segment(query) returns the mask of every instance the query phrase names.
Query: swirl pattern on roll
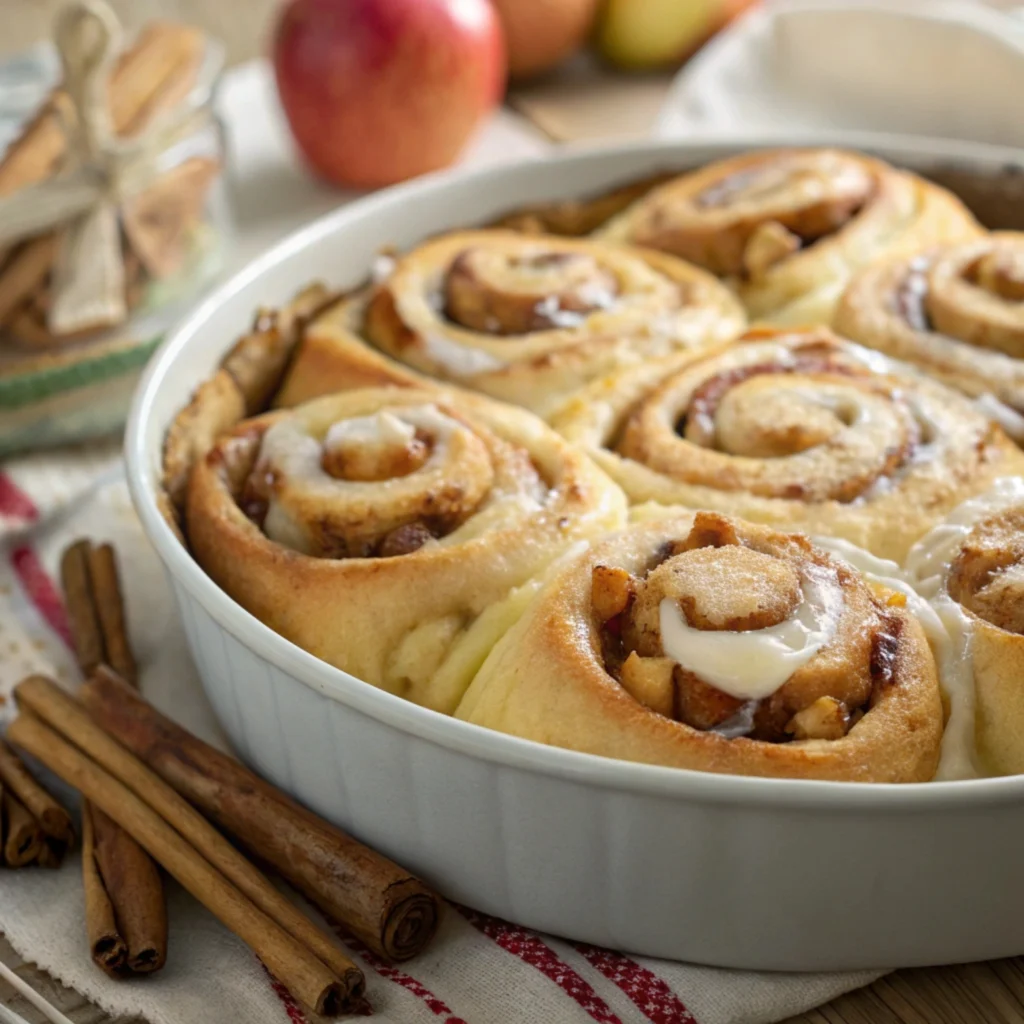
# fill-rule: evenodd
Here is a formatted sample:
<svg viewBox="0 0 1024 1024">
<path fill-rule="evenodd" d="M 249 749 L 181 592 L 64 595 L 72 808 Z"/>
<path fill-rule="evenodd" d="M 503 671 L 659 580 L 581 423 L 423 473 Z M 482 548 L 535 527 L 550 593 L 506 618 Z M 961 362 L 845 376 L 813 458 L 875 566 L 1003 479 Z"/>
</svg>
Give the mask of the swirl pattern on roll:
<svg viewBox="0 0 1024 1024">
<path fill-rule="evenodd" d="M 590 753 L 669 766 L 735 774 L 856 781 L 920 782 L 932 777 L 938 762 L 943 713 L 934 660 L 921 627 L 905 608 L 904 595 L 868 584 L 850 565 L 823 552 L 804 538 L 714 513 L 702 512 L 636 525 L 600 543 L 565 568 L 537 596 L 521 620 L 496 647 L 459 705 L 457 716 L 485 726 Z"/>
<path fill-rule="evenodd" d="M 533 578 L 575 543 L 621 524 L 626 512 L 622 493 L 590 462 L 529 413 L 473 396 L 428 390 L 390 388 L 351 391 L 245 421 L 223 437 L 193 470 L 186 507 L 186 532 L 197 561 L 228 594 L 274 630 L 324 660 L 368 682 L 438 710 L 450 711 L 490 646 L 515 617 Z"/>
<path fill-rule="evenodd" d="M 833 149 L 787 149 L 748 153 L 714 163 L 656 188 L 601 229 L 596 236 L 670 252 L 722 277 L 735 289 L 752 317 L 782 324 L 829 322 L 840 292 L 855 270 L 876 259 L 919 251 L 932 244 L 978 237 L 982 230 L 960 201 L 942 188 L 871 157 Z"/>
<path fill-rule="evenodd" d="M 1024 457 L 1000 428 L 959 395 L 932 381 L 896 373 L 888 360 L 820 329 L 786 333 L 761 329 L 704 357 L 674 358 L 595 383 L 566 406 L 552 423 L 572 442 L 591 454 L 626 491 L 632 502 L 720 510 L 752 519 L 841 537 L 886 558 L 901 561 L 911 544 L 965 497 L 983 491 L 997 476 L 1024 471 Z"/>
<path fill-rule="evenodd" d="M 925 372 L 974 397 L 990 394 L 1019 414 L 1024 414 L 1024 233 L 997 232 L 978 240 L 957 246 L 938 247 L 917 256 L 869 267 L 852 280 L 837 308 L 834 324 L 838 331 L 860 343 L 916 365 Z"/>
<path fill-rule="evenodd" d="M 741 331 L 746 321 L 739 303 L 714 277 L 671 256 L 586 240 L 534 237 L 494 230 L 447 234 L 385 262 L 377 283 L 346 300 L 309 330 L 285 389 L 285 402 L 294 403 L 348 384 L 355 367 L 376 362 L 376 372 L 396 383 L 414 383 L 417 375 L 451 381 L 545 415 L 577 387 L 618 367 L 727 340 Z"/>
<path fill-rule="evenodd" d="M 907 568 L 918 589 L 932 601 L 952 638 L 951 674 L 954 693 L 947 742 L 959 745 L 960 776 L 972 774 L 970 767 L 984 774 L 1024 774 L 1024 535 L 1024 479 L 1013 477 L 998 480 L 991 490 L 965 502 L 916 545 L 908 557 Z"/>
</svg>

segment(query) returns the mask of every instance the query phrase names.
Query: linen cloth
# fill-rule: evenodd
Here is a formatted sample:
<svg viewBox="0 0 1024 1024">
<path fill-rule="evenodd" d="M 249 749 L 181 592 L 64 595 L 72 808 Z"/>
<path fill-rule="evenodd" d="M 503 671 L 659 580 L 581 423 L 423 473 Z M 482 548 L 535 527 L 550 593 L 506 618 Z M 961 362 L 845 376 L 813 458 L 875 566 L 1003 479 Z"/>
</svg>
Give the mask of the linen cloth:
<svg viewBox="0 0 1024 1024">
<path fill-rule="evenodd" d="M 525 1024 L 634 1024 L 762 1024 L 783 1019 L 873 980 L 874 973 L 793 975 L 727 971 L 630 956 L 547 937 L 467 909 L 446 904 L 439 935 L 426 954 L 399 968 L 385 965 L 350 937 L 341 937 L 367 974 L 369 999 L 381 1024 L 521 1022 Z M 33 455 L 5 464 L 0 479 L 0 724 L 14 715 L 10 689 L 29 672 L 46 672 L 72 688 L 77 678 L 57 577 L 60 554 L 69 542 L 81 536 L 114 542 L 120 555 L 132 641 L 142 670 L 142 691 L 161 709 L 201 737 L 221 746 L 225 744 L 189 659 L 170 590 L 130 506 L 117 444 Z M 79 861 L 76 854 L 59 870 L 0 871 L 0 929 L 20 955 L 113 1013 L 140 1015 L 152 1024 L 300 1023 L 307 1019 L 285 990 L 272 980 L 249 950 L 173 882 L 169 882 L 170 946 L 166 969 L 148 978 L 113 983 L 92 966 L 86 954 Z M 256 64 L 236 72 L 227 83 L 223 107 L 238 170 L 239 260 L 247 259 L 290 228 L 339 204 L 339 194 L 313 183 L 296 171 L 275 109 L 265 67 Z M 502 113 L 470 148 L 466 160 L 476 163 L 542 154 L 547 145 L 528 128 Z"/>
<path fill-rule="evenodd" d="M 696 134 L 792 135 L 842 129 L 949 138 L 1024 148 L 1024 108 L 1018 100 L 1024 90 L 1024 5 L 1018 0 L 765 0 L 709 44 L 679 73 L 654 129 L 664 138 L 686 138 Z"/>
</svg>

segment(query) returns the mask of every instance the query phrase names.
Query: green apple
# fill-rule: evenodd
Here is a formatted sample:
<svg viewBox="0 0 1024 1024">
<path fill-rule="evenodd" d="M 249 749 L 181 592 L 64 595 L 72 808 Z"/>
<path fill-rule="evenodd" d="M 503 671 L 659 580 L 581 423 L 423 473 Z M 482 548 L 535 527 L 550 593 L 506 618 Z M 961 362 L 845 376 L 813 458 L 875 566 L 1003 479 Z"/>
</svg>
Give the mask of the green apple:
<svg viewBox="0 0 1024 1024">
<path fill-rule="evenodd" d="M 733 16 L 750 4 L 752 0 L 605 0 L 598 17 L 596 37 L 597 51 L 610 63 L 627 70 L 647 70 L 679 62 L 699 46 Z"/>
</svg>

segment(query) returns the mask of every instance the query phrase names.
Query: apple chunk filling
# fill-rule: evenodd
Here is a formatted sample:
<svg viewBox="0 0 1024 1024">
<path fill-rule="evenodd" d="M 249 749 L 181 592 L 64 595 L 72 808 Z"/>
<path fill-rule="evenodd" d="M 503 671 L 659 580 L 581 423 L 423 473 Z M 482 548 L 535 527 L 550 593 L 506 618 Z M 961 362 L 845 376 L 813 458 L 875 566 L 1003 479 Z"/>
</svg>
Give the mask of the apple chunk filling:
<svg viewBox="0 0 1024 1024">
<path fill-rule="evenodd" d="M 892 635 L 891 610 L 883 608 L 852 570 L 812 547 L 805 539 L 739 523 L 711 513 L 698 513 L 688 536 L 664 544 L 650 564 L 640 571 L 604 564 L 594 565 L 591 575 L 591 608 L 606 671 L 633 700 L 651 711 L 701 731 L 775 742 L 842 739 L 870 708 L 882 687 L 895 684 L 896 661 L 880 657 L 880 640 Z"/>
</svg>

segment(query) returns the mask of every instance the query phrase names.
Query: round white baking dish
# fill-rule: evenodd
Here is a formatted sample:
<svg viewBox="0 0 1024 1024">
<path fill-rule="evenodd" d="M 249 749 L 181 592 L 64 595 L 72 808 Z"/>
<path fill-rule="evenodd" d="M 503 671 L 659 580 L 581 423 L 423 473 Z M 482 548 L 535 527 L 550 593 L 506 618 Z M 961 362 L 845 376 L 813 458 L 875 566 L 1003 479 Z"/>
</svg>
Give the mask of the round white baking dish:
<svg viewBox="0 0 1024 1024">
<path fill-rule="evenodd" d="M 219 290 L 170 335 L 151 363 L 136 396 L 125 442 L 129 479 L 138 514 L 169 573 L 195 662 L 217 714 L 244 760 L 318 812 L 415 870 L 449 897 L 540 930 L 632 952 L 735 968 L 803 971 L 905 966 L 1001 957 L 1024 952 L 1024 777 L 904 786 L 824 783 L 720 776 L 632 764 L 551 748 L 455 721 L 377 690 L 311 656 L 271 631 L 220 591 L 179 544 L 159 513 L 155 499 L 163 437 L 172 418 L 247 326 L 257 306 L 278 303 L 315 278 L 343 286 L 359 282 L 382 245 L 405 247 L 440 230 L 478 224 L 523 203 L 585 195 L 659 169 L 683 168 L 778 140 L 746 139 L 736 142 L 657 144 L 571 153 L 540 162 L 432 177 L 376 194 L 312 224 L 271 250 Z M 1024 166 L 1024 154 L 972 145 L 839 135 L 810 141 L 870 150 L 896 163 L 920 169 L 954 166 L 988 174 Z"/>
</svg>

